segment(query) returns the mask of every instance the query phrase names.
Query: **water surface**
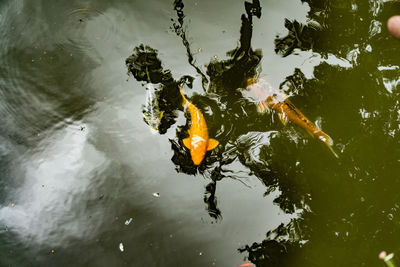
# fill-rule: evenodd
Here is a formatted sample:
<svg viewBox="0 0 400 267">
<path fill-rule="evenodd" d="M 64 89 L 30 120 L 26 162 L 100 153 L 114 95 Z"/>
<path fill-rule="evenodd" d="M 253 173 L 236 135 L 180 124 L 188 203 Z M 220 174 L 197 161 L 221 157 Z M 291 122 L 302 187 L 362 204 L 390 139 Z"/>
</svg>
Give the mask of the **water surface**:
<svg viewBox="0 0 400 267">
<path fill-rule="evenodd" d="M 400 44 L 389 36 L 385 24 L 389 16 L 400 12 L 400 7 L 397 1 L 282 1 L 268 0 L 259 2 L 229 1 L 54 1 L 3 1 L 0 5 L 0 171 L 0 266 L 236 266 L 249 262 L 257 266 L 379 266 L 378 254 L 383 249 L 400 255 L 399 192 L 400 187 L 399 109 Z M 333 147 L 339 155 L 338 160 L 320 143 L 293 125 L 283 126 L 275 113 L 259 114 L 253 102 L 242 94 L 248 78 L 260 77 L 291 96 L 291 100 L 311 121 L 318 121 L 335 142 Z M 184 81 L 184 93 L 203 112 L 208 124 L 210 136 L 219 140 L 220 146 L 208 153 L 201 166 L 194 166 L 181 140 L 187 136 L 189 115 L 183 111 L 177 85 Z M 146 85 L 149 81 L 160 86 L 159 103 L 164 115 L 158 132 L 153 132 L 143 119 L 142 108 L 146 101 Z"/>
</svg>

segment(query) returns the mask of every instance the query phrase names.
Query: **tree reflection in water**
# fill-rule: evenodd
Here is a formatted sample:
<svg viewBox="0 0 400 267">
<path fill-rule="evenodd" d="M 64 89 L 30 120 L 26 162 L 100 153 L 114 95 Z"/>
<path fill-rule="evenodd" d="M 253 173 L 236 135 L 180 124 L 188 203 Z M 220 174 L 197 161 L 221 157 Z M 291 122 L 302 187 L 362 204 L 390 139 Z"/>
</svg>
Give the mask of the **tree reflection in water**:
<svg viewBox="0 0 400 267">
<path fill-rule="evenodd" d="M 187 135 L 189 124 L 177 127 L 176 140 L 171 140 L 171 147 L 174 152 L 172 159 L 178 172 L 194 175 L 198 172 L 212 180 L 206 187 L 204 199 L 209 215 L 215 219 L 221 219 L 222 215 L 217 206 L 216 192 L 217 182 L 225 177 L 234 178 L 229 171 L 229 164 L 237 160 L 259 178 L 266 187 L 266 195 L 276 189 L 280 189 L 282 193 L 275 201 L 285 212 L 292 213 L 298 208 L 304 207 L 305 203 L 304 198 L 305 192 L 302 188 L 302 182 L 294 181 L 294 173 L 299 171 L 296 157 L 290 154 L 288 143 L 293 145 L 293 141 L 289 136 L 283 137 L 275 131 L 264 133 L 266 129 L 273 129 L 281 126 L 268 116 L 263 116 L 258 113 L 254 104 L 243 97 L 241 91 L 246 87 L 248 78 L 258 76 L 262 55 L 261 50 L 253 50 L 251 46 L 253 17 L 261 18 L 261 9 L 259 1 L 255 0 L 251 3 L 245 2 L 246 13 L 241 16 L 240 38 L 238 47 L 228 52 L 228 59 L 219 61 L 215 59 L 209 63 L 206 70 L 207 76 L 194 64 L 192 53 L 183 28 L 184 17 L 182 1 L 175 1 L 174 6 L 178 16 L 178 22 L 174 22 L 174 31 L 181 38 L 186 49 L 189 62 L 201 76 L 203 86 L 209 84 L 205 95 L 195 95 L 191 97 L 191 102 L 201 110 L 208 123 L 210 135 L 216 137 L 221 144 L 214 151 L 208 153 L 201 165 L 197 166 L 193 165 L 189 153 L 181 142 Z M 137 81 L 159 83 L 163 85 L 157 94 L 161 109 L 165 113 L 160 128 L 160 134 L 165 133 L 171 125 L 175 123 L 177 110 L 182 110 L 181 99 L 178 95 L 179 91 L 178 86 L 183 83 L 191 89 L 194 78 L 189 76 L 185 76 L 177 80 L 173 79 L 170 71 L 164 69 L 155 49 L 144 45 L 140 45 L 134 49 L 134 53 L 126 61 L 128 72 L 134 76 Z M 282 147 L 288 147 L 287 151 L 282 151 Z M 273 158 L 269 155 L 278 155 Z M 253 148 L 257 148 L 255 153 Z"/>
<path fill-rule="evenodd" d="M 397 68 L 386 68 L 386 66 L 397 66 L 400 59 L 398 55 L 399 48 L 397 43 L 388 42 L 388 35 L 384 27 L 387 19 L 400 9 L 400 3 L 393 1 L 385 3 L 381 1 L 333 1 L 301 0 L 310 6 L 307 25 L 294 20 L 285 19 L 284 24 L 288 31 L 287 35 L 275 37 L 275 52 L 285 57 L 303 51 L 310 51 L 324 59 L 331 57 L 348 61 L 351 66 L 347 68 L 323 62 L 314 68 L 313 78 L 307 80 L 298 68 L 280 85 L 294 93 L 294 101 L 298 100 L 306 106 L 316 103 L 321 103 L 314 107 L 316 114 L 324 114 L 326 120 L 332 124 L 343 126 L 334 130 L 336 141 L 343 150 L 337 168 L 326 167 L 326 175 L 316 176 L 313 172 L 312 161 L 304 159 L 299 160 L 302 169 L 292 172 L 296 179 L 308 177 L 314 178 L 307 183 L 310 188 L 294 188 L 303 194 L 305 202 L 295 208 L 302 208 L 301 216 L 267 233 L 265 241 L 243 247 L 239 250 L 249 252 L 249 259 L 258 266 L 379 266 L 379 262 L 377 256 L 381 248 L 388 248 L 394 236 L 398 237 L 400 233 L 399 226 L 390 218 L 399 214 L 397 201 L 389 196 L 398 196 L 399 179 L 394 179 L 392 173 L 400 172 L 400 166 L 397 159 L 400 150 L 392 146 L 400 134 L 398 128 L 399 92 L 392 89 L 391 82 L 398 80 L 400 73 Z M 280 172 L 278 184 L 283 196 L 289 190 Z M 279 151 L 272 154 L 270 167 L 283 164 L 275 161 L 283 152 Z M 384 147 L 394 152 L 379 158 L 374 151 L 379 151 Z M 381 48 L 382 55 L 393 54 L 397 56 L 377 56 L 370 51 Z M 296 203 L 296 199 L 291 195 L 287 203 Z M 318 157 L 313 157 L 314 163 L 321 164 Z M 385 184 L 385 178 L 390 178 L 390 184 Z M 398 245 L 390 249 L 399 252 Z M 291 211 L 280 205 L 287 213 Z M 289 165 L 281 170 L 290 170 Z M 305 197 L 312 193 L 312 198 Z"/>
<path fill-rule="evenodd" d="M 293 95 L 293 102 L 313 107 L 313 118 L 320 114 L 333 125 L 341 125 L 343 118 L 347 118 L 345 126 L 335 130 L 327 129 L 328 133 L 335 132 L 334 137 L 342 151 L 341 158 L 337 163 L 321 167 L 323 172 L 315 172 L 315 164 L 324 164 L 323 149 L 314 149 L 312 143 L 288 131 L 277 131 L 283 128 L 272 116 L 263 116 L 258 113 L 254 104 L 243 97 L 241 91 L 246 85 L 246 79 L 260 75 L 261 50 L 253 50 L 251 46 L 253 18 L 261 18 L 261 9 L 259 1 L 245 2 L 245 13 L 241 17 L 239 47 L 227 52 L 228 60 L 212 60 L 206 67 L 206 75 L 196 66 L 184 28 L 183 2 L 178 0 L 173 4 L 179 20 L 172 27 L 186 49 L 188 61 L 201 77 L 205 94 L 193 95 L 190 101 L 202 111 L 208 124 L 210 134 L 221 143 L 214 151 L 208 153 L 201 165 L 195 167 L 181 141 L 187 136 L 188 125 L 177 127 L 175 140 L 170 140 L 174 154 L 172 159 L 177 171 L 193 175 L 199 173 L 212 180 L 206 187 L 204 199 L 209 215 L 216 219 L 222 218 L 222 213 L 218 208 L 215 194 L 218 182 L 225 177 L 235 178 L 229 171 L 229 165 L 237 160 L 266 186 L 266 195 L 278 189 L 281 193 L 274 201 L 286 213 L 299 215 L 288 223 L 268 232 L 264 241 L 239 248 L 240 252 L 247 252 L 250 260 L 258 266 L 321 266 L 328 261 L 334 266 L 341 266 L 345 258 L 350 265 L 357 265 L 364 260 L 353 256 L 357 249 L 375 253 L 374 248 L 359 246 L 365 238 L 375 238 L 377 246 L 384 247 L 384 238 L 377 239 L 376 228 L 382 229 L 388 225 L 384 219 L 378 227 L 371 227 L 362 223 L 369 217 L 359 210 L 379 213 L 388 203 L 378 204 L 364 200 L 363 193 L 376 191 L 376 182 L 359 182 L 359 177 L 370 177 L 379 172 L 388 173 L 385 159 L 374 156 L 361 160 L 353 159 L 354 151 L 363 147 L 365 154 L 373 155 L 374 146 L 387 146 L 389 151 L 393 142 L 393 135 L 400 135 L 397 128 L 398 93 L 387 94 L 380 81 L 373 76 L 364 75 L 368 72 L 387 80 L 399 75 L 390 71 L 376 73 L 376 67 L 395 64 L 395 59 L 371 56 L 370 47 L 381 47 L 386 38 L 380 27 L 395 3 L 390 2 L 378 8 L 373 5 L 383 5 L 380 1 L 355 1 L 351 4 L 333 1 L 301 0 L 310 6 L 307 24 L 285 18 L 284 25 L 288 31 L 287 36 L 277 36 L 275 40 L 275 52 L 285 57 L 303 51 L 311 51 L 325 60 L 331 56 L 342 58 L 351 63 L 351 68 L 331 65 L 323 62 L 314 69 L 313 78 L 307 79 L 299 68 L 279 85 Z M 164 70 L 155 50 L 140 44 L 126 61 L 129 72 L 139 81 L 148 82 L 147 67 L 152 81 L 163 85 L 158 95 L 160 107 L 164 112 L 160 134 L 165 133 L 176 121 L 177 111 L 182 109 L 178 85 L 182 83 L 192 89 L 194 78 L 189 76 L 174 80 L 169 70 Z M 362 77 L 364 83 L 368 85 L 360 95 L 360 90 L 353 90 L 353 77 Z M 359 116 L 359 110 L 377 110 L 367 123 Z M 359 238 L 350 238 L 346 233 L 362 231 L 366 232 Z M 386 192 L 396 195 L 396 187 L 385 186 Z M 398 47 L 387 45 L 387 51 L 398 51 Z M 321 250 L 330 251 L 321 258 L 318 254 Z M 399 164 L 390 164 L 392 169 L 400 170 Z M 335 192 L 327 203 L 327 192 Z M 344 246 L 353 247 L 354 252 L 340 248 Z M 392 153 L 393 162 L 397 162 L 396 153 Z M 346 206 L 339 204 L 351 199 Z M 353 23 L 339 23 L 344 19 Z M 339 110 L 335 104 L 339 102 L 342 106 Z M 326 260 L 327 254 L 336 256 Z M 355 163 L 346 166 L 342 162 Z M 298 153 L 292 153 L 295 146 Z M 398 226 L 394 233 L 399 234 Z"/>
</svg>

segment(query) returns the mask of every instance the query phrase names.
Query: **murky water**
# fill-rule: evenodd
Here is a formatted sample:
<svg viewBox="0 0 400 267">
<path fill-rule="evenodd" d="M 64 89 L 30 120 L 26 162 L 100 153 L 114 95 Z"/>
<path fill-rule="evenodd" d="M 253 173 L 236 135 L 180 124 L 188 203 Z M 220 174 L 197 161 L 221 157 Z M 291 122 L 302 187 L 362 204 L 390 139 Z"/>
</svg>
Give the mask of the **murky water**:
<svg viewBox="0 0 400 267">
<path fill-rule="evenodd" d="M 298 0 L 249 2 L 238 1 L 31 1 L 14 0 L 0 2 L 0 172 L 0 266 L 237 266 L 248 262 L 258 266 L 379 266 L 378 253 L 383 250 L 395 252 L 395 262 L 400 263 L 400 176 L 400 120 L 399 111 L 400 43 L 390 37 L 385 26 L 388 16 L 400 13 L 400 4 L 396 1 L 303 1 Z M 247 78 L 260 77 L 289 96 L 292 103 L 312 121 L 316 121 L 334 141 L 333 149 L 340 155 L 337 160 L 325 146 L 293 124 L 283 125 L 275 112 L 259 114 L 256 104 L 245 92 Z M 190 116 L 183 109 L 178 84 L 184 84 L 184 92 L 192 103 L 201 110 L 207 122 L 210 136 L 220 141 L 218 147 L 208 153 L 199 167 L 194 165 L 182 141 L 188 134 Z M 159 113 L 150 113 L 145 104 L 157 107 Z M 161 120 L 148 121 L 154 115 Z"/>
</svg>

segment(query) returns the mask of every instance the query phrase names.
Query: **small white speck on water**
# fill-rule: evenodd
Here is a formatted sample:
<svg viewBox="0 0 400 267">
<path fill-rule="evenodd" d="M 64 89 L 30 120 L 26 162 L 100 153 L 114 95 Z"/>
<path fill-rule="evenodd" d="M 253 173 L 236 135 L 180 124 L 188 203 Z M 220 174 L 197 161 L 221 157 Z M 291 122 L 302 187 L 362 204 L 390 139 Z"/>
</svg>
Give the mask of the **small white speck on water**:
<svg viewBox="0 0 400 267">
<path fill-rule="evenodd" d="M 122 242 L 119 244 L 119 248 L 121 252 L 124 252 L 124 246 Z"/>
<path fill-rule="evenodd" d="M 130 218 L 125 221 L 125 225 L 128 225 L 132 222 L 133 218 Z"/>
<path fill-rule="evenodd" d="M 155 197 L 160 197 L 160 193 L 156 192 L 155 191 L 152 195 Z"/>
<path fill-rule="evenodd" d="M 202 256 L 204 254 L 201 252 L 199 252 L 199 256 Z"/>
<path fill-rule="evenodd" d="M 338 236 L 339 236 L 339 232 L 335 232 L 335 235 Z"/>
</svg>

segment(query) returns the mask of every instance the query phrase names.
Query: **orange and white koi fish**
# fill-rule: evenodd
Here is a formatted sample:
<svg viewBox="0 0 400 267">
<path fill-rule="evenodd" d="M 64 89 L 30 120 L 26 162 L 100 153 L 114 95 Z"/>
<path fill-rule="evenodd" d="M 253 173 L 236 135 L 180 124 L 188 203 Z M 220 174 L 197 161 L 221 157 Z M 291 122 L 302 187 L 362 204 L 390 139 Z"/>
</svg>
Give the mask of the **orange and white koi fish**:
<svg viewBox="0 0 400 267">
<path fill-rule="evenodd" d="M 183 93 L 183 89 L 184 88 L 180 87 L 180 92 L 182 96 L 183 100 L 183 104 L 184 108 L 189 110 L 191 118 L 191 125 L 189 131 L 189 137 L 184 139 L 183 143 L 190 151 L 191 156 L 192 160 L 195 165 L 199 165 L 202 161 L 207 151 L 214 149 L 220 143 L 216 140 L 208 137 L 208 130 L 205 119 L 199 109 L 186 99 Z"/>
<path fill-rule="evenodd" d="M 271 108 L 276 111 L 282 123 L 286 125 L 289 120 L 306 130 L 310 135 L 319 139 L 327 146 L 334 156 L 338 158 L 338 156 L 332 148 L 333 140 L 317 126 L 312 122 L 295 107 L 284 93 L 274 88 L 264 80 L 260 79 L 252 78 L 248 80 L 248 84 L 247 89 L 252 95 L 256 97 L 257 107 L 260 112 L 263 112 Z"/>
</svg>

